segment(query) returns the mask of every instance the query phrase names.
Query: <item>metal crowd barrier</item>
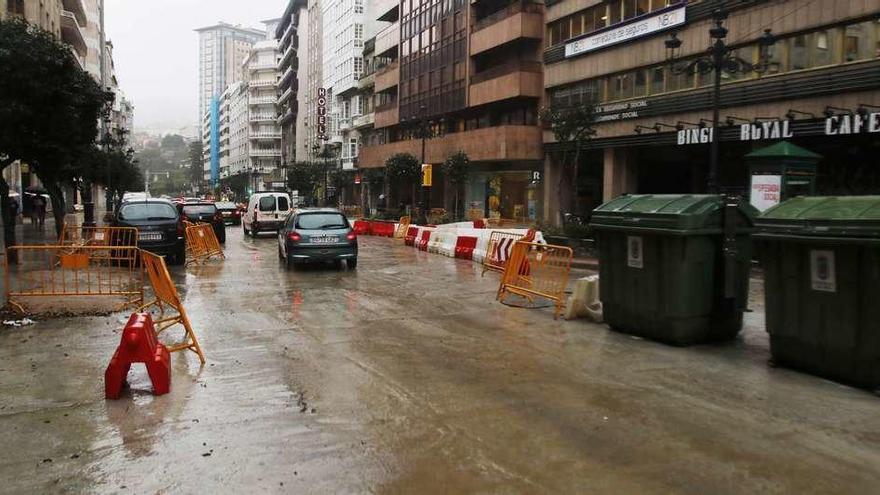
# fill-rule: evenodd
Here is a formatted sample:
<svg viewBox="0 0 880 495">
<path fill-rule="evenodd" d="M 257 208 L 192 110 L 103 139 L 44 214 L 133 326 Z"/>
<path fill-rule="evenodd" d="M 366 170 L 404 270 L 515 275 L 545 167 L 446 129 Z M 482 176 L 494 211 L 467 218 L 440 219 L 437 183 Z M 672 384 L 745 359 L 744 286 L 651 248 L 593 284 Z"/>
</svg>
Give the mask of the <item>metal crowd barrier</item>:
<svg viewBox="0 0 880 495">
<path fill-rule="evenodd" d="M 53 298 L 72 296 L 115 296 L 124 298 L 118 309 L 131 305 L 136 306 L 143 303 L 143 274 L 138 265 L 138 248 L 133 246 L 89 245 L 30 245 L 9 247 L 10 254 L 19 260 L 17 264 L 9 265 L 9 256 L 4 257 L 6 291 L 9 304 L 24 313 L 23 299 L 36 297 Z"/>
<path fill-rule="evenodd" d="M 138 229 L 133 227 L 86 227 L 75 225 L 65 225 L 62 230 L 59 242 L 62 245 L 87 246 L 122 246 L 137 247 L 139 238 Z"/>
<path fill-rule="evenodd" d="M 536 231 L 530 228 L 524 236 L 518 234 L 506 232 L 496 231 L 491 232 L 485 256 L 483 260 L 483 276 L 488 271 L 503 272 L 505 268 L 513 246 L 519 240 L 530 242 L 534 240 L 536 235 Z"/>
<path fill-rule="evenodd" d="M 202 263 L 217 255 L 220 259 L 226 259 L 223 251 L 212 225 L 205 223 L 194 224 L 189 222 L 185 222 L 185 232 L 187 259 L 185 264 Z"/>
<path fill-rule="evenodd" d="M 185 350 L 191 350 L 197 354 L 201 363 L 205 364 L 205 358 L 191 325 L 187 314 L 168 271 L 163 258 L 147 251 L 141 251 L 141 257 L 144 270 L 149 278 L 152 289 L 154 300 L 141 306 L 137 311 L 142 311 L 155 306 L 160 310 L 159 320 L 154 321 L 157 335 L 175 325 L 180 325 L 184 328 L 185 334 L 182 341 L 168 346 L 170 353 Z M 166 307 L 176 313 L 169 316 L 165 314 Z"/>
<path fill-rule="evenodd" d="M 543 244 L 531 242 L 518 241 L 514 246 L 509 260 L 502 276 L 498 292 L 498 299 L 503 302 L 508 294 L 516 294 L 524 297 L 531 301 L 536 297 L 542 297 L 553 301 L 555 306 L 554 319 L 558 318 L 565 306 L 565 293 L 570 272 L 573 253 L 570 247 Z"/>
</svg>

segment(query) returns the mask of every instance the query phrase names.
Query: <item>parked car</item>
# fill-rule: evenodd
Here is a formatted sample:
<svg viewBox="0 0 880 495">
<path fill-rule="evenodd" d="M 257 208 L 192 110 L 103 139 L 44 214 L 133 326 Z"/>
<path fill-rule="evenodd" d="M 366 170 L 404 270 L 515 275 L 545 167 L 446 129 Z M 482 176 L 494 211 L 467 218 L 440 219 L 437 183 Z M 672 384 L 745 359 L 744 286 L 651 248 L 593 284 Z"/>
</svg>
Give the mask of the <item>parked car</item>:
<svg viewBox="0 0 880 495">
<path fill-rule="evenodd" d="M 134 227 L 138 229 L 138 244 L 140 248 L 156 254 L 165 256 L 171 265 L 181 265 L 185 263 L 186 256 L 184 232 L 179 213 L 171 201 L 155 198 L 145 198 L 140 200 L 123 202 L 117 211 L 112 224 L 118 227 Z"/>
<path fill-rule="evenodd" d="M 284 222 L 291 210 L 291 204 L 289 196 L 285 193 L 273 192 L 254 193 L 250 198 L 247 208 L 242 218 L 242 224 L 245 235 L 249 234 L 255 236 L 261 232 L 270 231 L 277 231 L 283 226 Z"/>
<path fill-rule="evenodd" d="M 215 203 L 223 218 L 225 223 L 237 225 L 241 223 L 241 211 L 235 203 L 231 202 L 217 202 Z"/>
<path fill-rule="evenodd" d="M 177 205 L 182 220 L 194 223 L 207 223 L 211 224 L 219 242 L 224 244 L 226 240 L 225 222 L 222 215 L 214 203 L 206 202 L 188 202 Z"/>
<path fill-rule="evenodd" d="M 349 269 L 355 269 L 357 265 L 358 245 L 357 238 L 347 218 L 339 210 L 330 208 L 319 208 L 317 209 L 297 209 L 290 214 L 278 232 L 278 250 L 279 258 L 284 261 L 286 268 L 292 268 L 299 263 L 333 261 L 340 269 L 344 260 Z"/>
</svg>

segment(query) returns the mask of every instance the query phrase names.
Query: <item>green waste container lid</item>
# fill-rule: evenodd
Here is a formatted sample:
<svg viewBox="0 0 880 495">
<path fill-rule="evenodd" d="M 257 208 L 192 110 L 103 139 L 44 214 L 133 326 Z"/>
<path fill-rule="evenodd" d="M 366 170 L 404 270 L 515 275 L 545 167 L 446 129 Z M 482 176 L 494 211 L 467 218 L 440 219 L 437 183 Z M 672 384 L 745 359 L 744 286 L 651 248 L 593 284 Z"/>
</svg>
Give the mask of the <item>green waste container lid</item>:
<svg viewBox="0 0 880 495">
<path fill-rule="evenodd" d="M 852 239 L 880 239 L 880 196 L 854 196 L 806 197 L 802 196 L 790 199 L 765 211 L 756 221 L 756 230 L 760 238 L 797 237 Z"/>
<path fill-rule="evenodd" d="M 600 230 L 642 231 L 647 232 L 685 234 L 701 234 L 720 233 L 722 226 L 722 212 L 724 205 L 724 198 L 720 195 L 687 195 L 624 195 L 601 205 L 592 212 L 590 227 Z M 737 226 L 738 230 L 750 229 L 757 212 L 747 201 L 741 200 L 738 207 Z"/>
</svg>

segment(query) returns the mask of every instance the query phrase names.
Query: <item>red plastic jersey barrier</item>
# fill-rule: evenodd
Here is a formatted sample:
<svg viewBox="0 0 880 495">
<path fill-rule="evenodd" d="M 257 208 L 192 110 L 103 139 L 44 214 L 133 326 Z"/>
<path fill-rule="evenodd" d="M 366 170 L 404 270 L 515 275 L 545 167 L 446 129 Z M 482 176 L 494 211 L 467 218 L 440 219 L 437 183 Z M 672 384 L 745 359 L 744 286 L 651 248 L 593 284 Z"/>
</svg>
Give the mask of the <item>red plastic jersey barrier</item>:
<svg viewBox="0 0 880 495">
<path fill-rule="evenodd" d="M 483 219 L 473 220 L 473 227 L 476 229 L 485 229 L 486 227 L 485 221 Z"/>
<path fill-rule="evenodd" d="M 153 386 L 153 394 L 158 395 L 169 393 L 171 380 L 170 355 L 167 347 L 158 341 L 151 316 L 147 313 L 133 313 L 123 331 L 120 344 L 113 356 L 105 372 L 105 395 L 107 399 L 115 399 L 119 398 L 129 370 L 132 363 L 144 363 L 146 367 Z"/>
<path fill-rule="evenodd" d="M 416 226 L 409 226 L 406 234 L 404 238 L 405 245 L 410 246 L 414 246 L 416 237 L 417 237 L 419 228 Z"/>
<path fill-rule="evenodd" d="M 353 229 L 357 235 L 368 235 L 370 232 L 370 223 L 366 221 L 362 220 L 356 220 L 353 225 Z"/>
<path fill-rule="evenodd" d="M 416 246 L 420 251 L 427 251 L 427 247 L 429 242 L 432 231 L 428 230 L 423 230 L 419 239 Z"/>
<path fill-rule="evenodd" d="M 477 237 L 467 236 L 459 236 L 456 240 L 456 245 L 454 249 L 454 257 L 469 260 L 473 260 L 473 252 L 477 243 Z"/>
</svg>

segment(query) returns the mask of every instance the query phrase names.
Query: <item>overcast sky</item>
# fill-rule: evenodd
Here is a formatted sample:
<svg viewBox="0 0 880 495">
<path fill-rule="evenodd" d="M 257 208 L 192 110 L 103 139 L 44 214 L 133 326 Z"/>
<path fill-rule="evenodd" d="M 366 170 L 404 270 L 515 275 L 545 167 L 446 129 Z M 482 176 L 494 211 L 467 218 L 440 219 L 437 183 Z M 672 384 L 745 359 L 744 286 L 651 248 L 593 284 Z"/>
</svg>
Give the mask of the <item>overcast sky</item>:
<svg viewBox="0 0 880 495">
<path fill-rule="evenodd" d="M 105 22 L 108 38 L 113 41 L 116 71 L 121 88 L 132 100 L 135 107 L 135 131 L 150 130 L 170 131 L 182 127 L 196 125 L 198 109 L 197 93 L 198 85 L 198 37 L 194 29 L 221 22 L 262 29 L 261 21 L 282 16 L 287 0 L 105 0 Z"/>
</svg>

